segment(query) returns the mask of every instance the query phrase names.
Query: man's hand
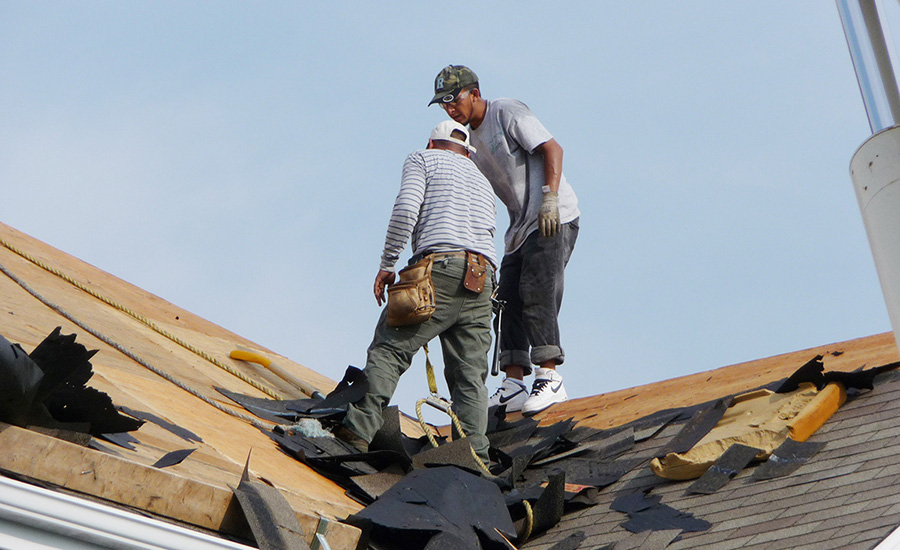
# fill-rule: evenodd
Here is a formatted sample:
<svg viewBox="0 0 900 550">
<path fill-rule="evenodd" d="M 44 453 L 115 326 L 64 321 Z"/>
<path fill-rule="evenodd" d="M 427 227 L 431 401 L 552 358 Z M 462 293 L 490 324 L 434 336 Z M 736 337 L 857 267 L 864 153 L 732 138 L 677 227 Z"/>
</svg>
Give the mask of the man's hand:
<svg viewBox="0 0 900 550">
<path fill-rule="evenodd" d="M 558 193 L 555 191 L 549 191 L 543 194 L 543 200 L 538 219 L 540 234 L 544 237 L 553 237 L 560 231 L 560 219 L 558 205 Z"/>
<path fill-rule="evenodd" d="M 386 285 L 392 285 L 395 281 L 395 273 L 391 271 L 380 270 L 376 276 L 374 284 L 374 291 L 375 299 L 380 307 L 385 301 L 386 303 L 385 290 Z"/>
</svg>

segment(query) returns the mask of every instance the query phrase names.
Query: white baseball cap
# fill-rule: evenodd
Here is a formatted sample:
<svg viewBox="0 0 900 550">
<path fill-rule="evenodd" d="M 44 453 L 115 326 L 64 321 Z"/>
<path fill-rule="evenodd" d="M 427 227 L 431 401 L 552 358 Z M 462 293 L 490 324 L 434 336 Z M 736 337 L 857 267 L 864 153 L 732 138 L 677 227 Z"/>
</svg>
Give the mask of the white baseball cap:
<svg viewBox="0 0 900 550">
<path fill-rule="evenodd" d="M 430 139 L 435 140 L 444 140 L 454 142 L 467 148 L 470 152 L 475 153 L 477 149 L 469 143 L 469 132 L 465 126 L 453 120 L 445 120 L 440 123 L 432 130 Z M 465 137 L 465 141 L 451 136 L 453 131 L 460 131 Z"/>
</svg>

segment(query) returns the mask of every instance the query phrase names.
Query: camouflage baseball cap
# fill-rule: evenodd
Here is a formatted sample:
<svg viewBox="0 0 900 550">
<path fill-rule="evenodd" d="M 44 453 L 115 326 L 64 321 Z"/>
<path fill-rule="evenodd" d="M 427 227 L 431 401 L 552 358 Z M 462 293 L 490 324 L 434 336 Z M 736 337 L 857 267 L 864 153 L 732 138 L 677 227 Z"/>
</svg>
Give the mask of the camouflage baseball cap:
<svg viewBox="0 0 900 550">
<path fill-rule="evenodd" d="M 436 103 L 450 103 L 456 101 L 458 95 L 463 88 L 469 86 L 478 84 L 478 79 L 475 73 L 470 69 L 462 65 L 449 65 L 441 70 L 435 79 L 434 87 L 435 94 L 429 105 Z"/>
</svg>

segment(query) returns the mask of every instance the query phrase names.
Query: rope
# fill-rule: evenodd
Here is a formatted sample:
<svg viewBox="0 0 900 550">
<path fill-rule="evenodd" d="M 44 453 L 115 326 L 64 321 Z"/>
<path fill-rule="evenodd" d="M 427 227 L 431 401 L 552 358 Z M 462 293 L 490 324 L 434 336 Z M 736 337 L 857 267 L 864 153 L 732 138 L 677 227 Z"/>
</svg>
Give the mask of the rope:
<svg viewBox="0 0 900 550">
<path fill-rule="evenodd" d="M 422 405 L 428 401 L 427 397 L 419 400 L 416 403 L 416 411 L 420 424 L 425 431 L 430 443 L 434 447 L 438 447 L 439 445 L 435 437 L 428 428 L 421 411 L 422 409 Z M 449 407 L 445 409 L 441 409 L 449 416 L 454 427 L 461 437 L 466 437 L 458 418 Z"/>
<path fill-rule="evenodd" d="M 526 515 L 522 533 L 519 534 L 517 541 L 520 544 L 526 541 L 530 536 L 532 532 L 534 521 L 533 509 L 527 500 L 522 500 Z"/>
<path fill-rule="evenodd" d="M 139 356 L 100 332 L 93 329 L 61 307 L 42 296 L 25 282 L 7 269 L 4 265 L 0 263 L 0 269 L 3 273 L 26 291 L 45 305 L 100 340 L 154 373 L 219 410 L 249 423 L 261 431 L 269 431 L 270 427 L 254 418 L 232 410 L 188 386 L 164 371 L 154 366 Z"/>
<path fill-rule="evenodd" d="M 428 346 L 426 343 L 423 347 L 425 352 L 426 360 L 426 374 L 431 395 L 442 402 L 445 406 L 441 408 L 450 418 L 455 430 L 464 439 L 466 435 L 459 421 L 457 416 L 450 407 L 450 403 L 442 399 L 438 394 L 434 371 L 433 367 L 430 361 L 428 351 Z M 428 398 L 418 399 L 415 408 L 418 420 L 429 441 L 433 447 L 437 448 L 439 444 L 429 428 L 422 413 L 422 404 L 429 402 Z M 476 463 L 482 471 L 488 477 L 494 477 L 493 475 L 475 451 L 473 447 L 469 445 L 470 452 L 474 458 Z"/>
<path fill-rule="evenodd" d="M 278 400 L 283 399 L 281 395 L 250 378 L 246 375 L 176 336 L 161 328 L 149 319 L 125 306 L 108 298 L 89 288 L 68 275 L 46 264 L 40 260 L 21 250 L 0 238 L 1 245 L 37 266 L 71 284 L 71 285 L 129 316 L 148 327 L 155 332 L 215 365 L 269 396 Z"/>
</svg>

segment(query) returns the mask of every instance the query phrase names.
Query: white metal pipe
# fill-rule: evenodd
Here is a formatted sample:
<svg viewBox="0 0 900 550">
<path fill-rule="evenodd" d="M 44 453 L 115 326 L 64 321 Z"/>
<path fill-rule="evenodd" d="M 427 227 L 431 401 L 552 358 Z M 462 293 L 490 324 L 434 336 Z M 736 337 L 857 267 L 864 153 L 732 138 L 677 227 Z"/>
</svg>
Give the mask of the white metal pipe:
<svg viewBox="0 0 900 550">
<path fill-rule="evenodd" d="M 900 124 L 900 95 L 875 0 L 836 0 L 839 13 L 872 132 L 876 133 L 886 128 Z"/>
<path fill-rule="evenodd" d="M 853 156 L 850 166 L 851 177 L 868 238 L 897 344 L 900 348 L 900 127 L 893 127 L 877 133 L 864 142 Z"/>
</svg>

